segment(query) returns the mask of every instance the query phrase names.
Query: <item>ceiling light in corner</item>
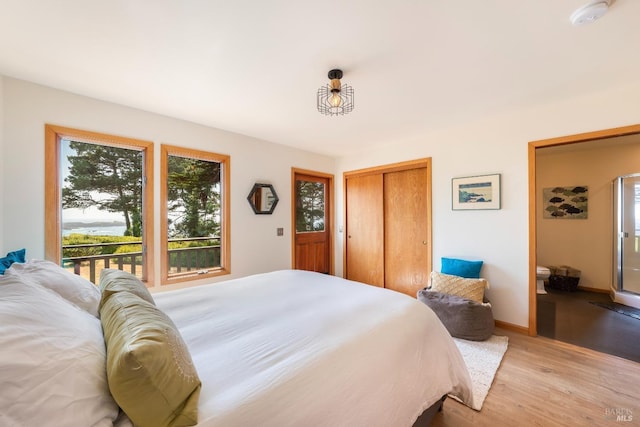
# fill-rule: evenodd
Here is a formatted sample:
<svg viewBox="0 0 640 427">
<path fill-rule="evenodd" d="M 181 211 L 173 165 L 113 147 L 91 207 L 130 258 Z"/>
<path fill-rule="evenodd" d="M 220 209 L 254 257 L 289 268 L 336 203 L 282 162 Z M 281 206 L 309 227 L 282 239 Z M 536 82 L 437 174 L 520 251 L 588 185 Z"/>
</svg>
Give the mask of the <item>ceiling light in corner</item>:
<svg viewBox="0 0 640 427">
<path fill-rule="evenodd" d="M 343 74 L 341 70 L 337 69 L 333 69 L 328 72 L 328 76 L 331 84 L 320 87 L 317 92 L 317 108 L 320 113 L 332 116 L 343 115 L 352 111 L 354 107 L 354 92 L 351 86 L 341 84 L 340 80 Z"/>
<path fill-rule="evenodd" d="M 612 0 L 597 0 L 581 7 L 574 11 L 570 17 L 570 20 L 574 26 L 579 26 L 591 23 L 602 17 L 607 12 Z"/>
</svg>

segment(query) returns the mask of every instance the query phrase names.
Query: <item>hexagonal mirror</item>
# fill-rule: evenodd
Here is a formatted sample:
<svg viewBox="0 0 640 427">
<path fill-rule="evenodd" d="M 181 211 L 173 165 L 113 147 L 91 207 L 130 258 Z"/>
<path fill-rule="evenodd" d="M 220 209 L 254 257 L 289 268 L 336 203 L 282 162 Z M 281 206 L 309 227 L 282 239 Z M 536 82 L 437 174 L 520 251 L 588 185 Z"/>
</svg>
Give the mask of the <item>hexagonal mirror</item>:
<svg viewBox="0 0 640 427">
<path fill-rule="evenodd" d="M 274 188 L 271 184 L 256 183 L 253 187 L 247 198 L 255 214 L 272 214 L 279 200 Z"/>
</svg>

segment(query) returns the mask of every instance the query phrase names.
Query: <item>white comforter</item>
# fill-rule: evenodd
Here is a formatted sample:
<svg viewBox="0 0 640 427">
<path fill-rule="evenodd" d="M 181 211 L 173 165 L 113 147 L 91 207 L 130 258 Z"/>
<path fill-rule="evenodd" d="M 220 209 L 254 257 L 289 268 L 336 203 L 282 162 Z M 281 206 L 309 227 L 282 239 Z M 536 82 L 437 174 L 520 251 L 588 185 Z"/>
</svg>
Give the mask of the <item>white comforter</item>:
<svg viewBox="0 0 640 427">
<path fill-rule="evenodd" d="M 215 284 L 154 294 L 156 304 L 174 320 L 189 348 L 202 382 L 199 406 L 199 426 L 215 427 L 284 426 L 371 426 L 392 427 L 411 426 L 421 412 L 442 396 L 451 392 L 467 402 L 471 399 L 471 381 L 463 360 L 455 344 L 435 315 L 427 306 L 403 294 L 321 274 L 299 271 L 278 271 Z"/>
</svg>

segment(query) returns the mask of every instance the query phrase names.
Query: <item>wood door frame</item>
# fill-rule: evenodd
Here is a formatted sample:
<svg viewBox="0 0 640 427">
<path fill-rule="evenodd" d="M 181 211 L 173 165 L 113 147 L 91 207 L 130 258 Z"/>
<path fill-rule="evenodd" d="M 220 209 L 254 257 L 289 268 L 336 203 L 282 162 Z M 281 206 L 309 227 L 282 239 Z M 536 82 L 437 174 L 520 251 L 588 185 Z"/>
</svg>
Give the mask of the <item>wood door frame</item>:
<svg viewBox="0 0 640 427">
<path fill-rule="evenodd" d="M 429 266 L 432 270 L 433 264 L 433 249 L 432 226 L 432 158 L 430 157 L 396 163 L 343 172 L 343 215 L 345 227 L 344 234 L 349 233 L 346 228 L 347 218 L 347 179 L 358 176 L 396 172 L 425 167 L 427 170 L 427 193 L 426 197 L 427 201 L 427 257 L 429 261 Z M 343 239 L 343 275 L 347 278 L 347 239 Z"/>
<path fill-rule="evenodd" d="M 528 334 L 531 336 L 537 336 L 537 289 L 536 285 L 537 247 L 537 215 L 538 209 L 536 201 L 536 149 L 546 147 L 566 145 L 596 140 L 606 138 L 636 134 L 640 133 L 640 124 L 608 129 L 529 142 L 528 147 L 529 203 L 529 321 Z"/>
<path fill-rule="evenodd" d="M 296 262 L 296 188 L 295 183 L 297 174 L 306 175 L 326 179 L 328 180 L 328 200 L 329 208 L 325 208 L 325 214 L 328 224 L 325 224 L 329 237 L 328 247 L 329 245 L 329 275 L 335 275 L 334 260 L 335 256 L 334 249 L 334 241 L 335 237 L 334 232 L 334 175 L 322 172 L 293 167 L 291 169 L 291 268 L 295 268 Z"/>
</svg>

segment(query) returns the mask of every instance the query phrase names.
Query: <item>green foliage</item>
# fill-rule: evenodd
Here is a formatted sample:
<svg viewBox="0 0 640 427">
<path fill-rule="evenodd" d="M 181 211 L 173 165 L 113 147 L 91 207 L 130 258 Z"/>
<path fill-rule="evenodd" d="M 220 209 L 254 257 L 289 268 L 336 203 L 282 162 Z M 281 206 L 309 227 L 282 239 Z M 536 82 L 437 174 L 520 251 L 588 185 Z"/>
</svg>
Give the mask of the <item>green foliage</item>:
<svg viewBox="0 0 640 427">
<path fill-rule="evenodd" d="M 220 234 L 220 186 L 221 174 L 220 163 L 216 162 L 169 155 L 168 160 L 168 180 L 167 185 L 168 193 L 169 237 L 203 237 Z"/>
<path fill-rule="evenodd" d="M 209 240 L 205 241 L 185 242 L 169 242 L 169 264 L 170 268 L 174 268 L 179 267 L 184 270 L 217 267 L 221 266 L 219 241 L 215 240 Z M 202 248 L 205 250 L 180 250 L 178 249 Z M 204 249 L 206 247 L 209 249 Z"/>
<path fill-rule="evenodd" d="M 173 249 L 192 248 L 196 247 L 217 246 L 221 245 L 219 239 L 212 239 L 208 240 L 189 241 L 175 242 L 169 242 L 168 245 L 169 250 Z"/>
<path fill-rule="evenodd" d="M 324 184 L 310 181 L 296 180 L 296 231 L 301 232 L 320 231 L 324 230 L 325 199 Z"/>
<path fill-rule="evenodd" d="M 75 248 L 66 246 L 85 245 L 99 245 L 107 243 L 141 242 L 140 237 L 126 236 L 97 236 L 74 233 L 62 238 L 63 254 L 63 258 L 78 257 L 96 255 L 107 255 L 117 253 L 141 252 L 141 244 L 136 245 L 116 246 L 102 246 L 80 247 Z"/>
<path fill-rule="evenodd" d="M 142 252 L 142 247 L 141 243 L 136 245 L 128 245 L 118 246 L 115 252 L 111 253 L 120 254 L 133 253 L 138 252 Z"/>
<path fill-rule="evenodd" d="M 111 146 L 71 141 L 68 145 L 76 154 L 67 156 L 69 163 L 69 174 L 65 178 L 65 183 L 62 189 L 62 208 L 82 208 L 95 207 L 101 210 L 112 212 L 121 212 L 124 216 L 126 227 L 125 234 L 139 237 L 141 232 L 142 188 L 142 152 L 135 150 Z"/>
<path fill-rule="evenodd" d="M 143 159 L 140 151 L 127 148 L 73 141 L 66 141 L 72 154 L 68 155 L 69 167 L 62 190 L 62 209 L 77 208 L 84 209 L 92 206 L 103 211 L 122 213 L 125 223 L 125 236 L 138 237 L 142 235 L 142 199 Z M 221 166 L 220 162 L 170 155 L 168 159 L 167 205 L 168 215 L 169 237 L 197 237 L 216 236 L 220 234 L 221 206 Z M 91 249 L 82 249 L 82 254 L 91 253 Z"/>
<path fill-rule="evenodd" d="M 78 234 L 67 235 L 62 238 L 63 252 L 63 258 L 91 256 L 114 255 L 111 263 L 114 267 L 118 261 L 127 264 L 135 263 L 141 266 L 141 256 L 121 256 L 132 253 L 139 253 L 143 250 L 140 238 L 129 236 L 102 236 Z M 215 238 L 203 240 L 174 242 L 168 242 L 170 267 L 174 268 L 179 267 L 184 270 L 216 267 L 220 267 L 220 239 Z M 123 243 L 132 242 L 124 245 L 101 246 L 105 244 Z M 75 245 L 96 245 L 88 247 L 72 247 Z M 181 250 L 179 249 L 203 248 L 203 250 Z M 72 267 L 73 263 L 66 266 Z M 115 255 L 119 257 L 117 261 Z"/>
</svg>

